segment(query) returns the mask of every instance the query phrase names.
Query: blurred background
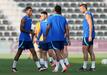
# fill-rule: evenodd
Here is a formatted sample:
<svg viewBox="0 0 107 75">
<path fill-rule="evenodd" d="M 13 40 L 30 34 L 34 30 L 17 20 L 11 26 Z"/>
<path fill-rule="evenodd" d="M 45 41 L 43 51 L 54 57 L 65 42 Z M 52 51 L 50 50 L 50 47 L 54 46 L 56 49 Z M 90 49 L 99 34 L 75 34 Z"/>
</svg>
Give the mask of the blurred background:
<svg viewBox="0 0 107 75">
<path fill-rule="evenodd" d="M 94 46 L 95 53 L 102 54 L 107 53 L 107 7 L 106 0 L 0 0 L 0 54 L 14 54 L 17 50 L 18 41 L 18 37 L 20 32 L 19 29 L 20 23 L 20 19 L 24 16 L 24 12 L 23 11 L 26 6 L 31 6 L 33 9 L 33 28 L 38 20 L 39 20 L 40 14 L 41 11 L 45 10 L 50 14 L 51 14 L 55 5 L 58 4 L 62 6 L 62 11 L 63 15 L 67 18 L 70 28 L 70 34 L 71 42 L 71 46 L 69 46 L 69 53 L 73 53 L 77 54 L 77 55 L 82 53 L 81 49 L 82 41 L 82 21 L 84 17 L 85 16 L 81 14 L 79 9 L 79 5 L 83 3 L 87 3 L 88 5 L 88 10 L 89 10 L 93 13 L 94 17 L 95 27 L 96 33 L 96 37 L 95 41 Z"/>
</svg>

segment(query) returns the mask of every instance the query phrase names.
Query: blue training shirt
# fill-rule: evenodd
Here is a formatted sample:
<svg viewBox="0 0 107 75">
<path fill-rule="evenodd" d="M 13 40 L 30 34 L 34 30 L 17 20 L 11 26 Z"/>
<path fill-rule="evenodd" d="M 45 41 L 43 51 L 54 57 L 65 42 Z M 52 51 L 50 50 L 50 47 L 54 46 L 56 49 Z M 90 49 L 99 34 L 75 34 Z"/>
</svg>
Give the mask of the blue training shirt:
<svg viewBox="0 0 107 75">
<path fill-rule="evenodd" d="M 67 26 L 68 24 L 65 17 L 59 14 L 55 14 L 51 15 L 48 19 L 48 25 L 50 25 L 51 26 L 50 31 L 51 37 L 52 35 L 51 40 L 54 41 L 64 41 L 65 28 L 66 24 Z"/>
<path fill-rule="evenodd" d="M 24 24 L 24 28 L 26 31 L 30 31 L 31 29 L 32 24 L 32 20 L 29 16 L 25 16 L 21 19 L 24 19 L 25 23 Z M 32 39 L 31 40 L 30 34 L 23 32 L 21 32 L 19 38 L 20 41 L 31 41 Z"/>
<path fill-rule="evenodd" d="M 39 40 L 42 34 L 44 35 L 42 36 L 46 36 L 46 29 L 48 24 L 47 19 L 46 20 L 42 20 L 40 23 L 40 31 L 37 38 Z M 45 42 L 51 42 L 51 38 L 50 31 L 49 32 Z M 44 41 L 39 41 L 42 42 Z"/>
<path fill-rule="evenodd" d="M 84 17 L 83 24 L 83 37 L 86 37 L 84 38 L 89 37 L 89 25 L 86 19 L 86 17 Z M 89 11 L 88 10 L 85 14 L 85 15 L 88 14 L 91 16 L 93 28 L 92 29 L 92 38 L 95 38 L 95 31 L 94 22 L 94 18 L 91 12 Z"/>
</svg>

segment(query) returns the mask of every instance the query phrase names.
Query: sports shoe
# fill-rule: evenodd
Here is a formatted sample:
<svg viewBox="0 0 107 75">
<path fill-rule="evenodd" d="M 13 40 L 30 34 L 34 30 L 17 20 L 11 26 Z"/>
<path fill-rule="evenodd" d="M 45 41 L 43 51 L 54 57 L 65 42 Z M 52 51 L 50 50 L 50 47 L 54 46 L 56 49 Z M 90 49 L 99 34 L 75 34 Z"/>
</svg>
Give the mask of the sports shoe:
<svg viewBox="0 0 107 75">
<path fill-rule="evenodd" d="M 69 64 L 65 66 L 68 68 L 72 66 L 72 65 L 73 64 Z"/>
<path fill-rule="evenodd" d="M 12 68 L 12 72 L 17 72 L 18 70 L 16 68 Z"/>
<path fill-rule="evenodd" d="M 82 67 L 78 69 L 80 70 L 78 71 L 87 71 L 87 69 L 85 69 Z"/>
<path fill-rule="evenodd" d="M 43 67 L 38 68 L 38 71 L 43 71 L 44 70 Z"/>
<path fill-rule="evenodd" d="M 96 71 L 95 68 L 89 68 L 88 71 Z"/>
<path fill-rule="evenodd" d="M 66 67 L 60 72 L 66 72 L 67 71 L 67 67 Z"/>
</svg>

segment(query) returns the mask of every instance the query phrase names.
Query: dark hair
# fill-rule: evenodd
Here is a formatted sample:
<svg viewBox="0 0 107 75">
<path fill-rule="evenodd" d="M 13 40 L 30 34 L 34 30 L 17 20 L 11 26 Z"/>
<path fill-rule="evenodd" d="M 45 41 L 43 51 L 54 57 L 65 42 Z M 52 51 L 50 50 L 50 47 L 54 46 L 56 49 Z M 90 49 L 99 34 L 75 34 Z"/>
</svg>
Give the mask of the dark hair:
<svg viewBox="0 0 107 75">
<path fill-rule="evenodd" d="M 32 7 L 26 7 L 24 11 L 26 11 L 30 9 L 32 9 Z"/>
<path fill-rule="evenodd" d="M 49 14 L 45 11 L 42 11 L 41 14 L 47 15 Z"/>
<path fill-rule="evenodd" d="M 87 10 L 87 4 L 80 4 L 79 6 L 81 7 L 82 6 L 86 8 Z"/>
<path fill-rule="evenodd" d="M 62 10 L 61 6 L 57 5 L 56 5 L 54 9 L 58 14 L 61 14 L 61 10 Z"/>
</svg>

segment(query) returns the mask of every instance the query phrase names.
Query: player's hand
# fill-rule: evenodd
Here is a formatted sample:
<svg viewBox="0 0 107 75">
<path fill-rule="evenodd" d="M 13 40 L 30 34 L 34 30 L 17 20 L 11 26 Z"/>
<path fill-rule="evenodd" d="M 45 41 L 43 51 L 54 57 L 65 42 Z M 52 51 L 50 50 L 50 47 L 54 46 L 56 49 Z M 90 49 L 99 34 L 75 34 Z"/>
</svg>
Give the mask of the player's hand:
<svg viewBox="0 0 107 75">
<path fill-rule="evenodd" d="M 88 39 L 89 42 L 92 41 L 92 37 L 90 35 Z"/>
<path fill-rule="evenodd" d="M 46 36 L 43 36 L 43 41 L 46 41 Z"/>
<path fill-rule="evenodd" d="M 35 34 L 33 30 L 30 30 L 30 32 L 32 35 L 36 35 Z"/>
<path fill-rule="evenodd" d="M 71 41 L 69 39 L 68 41 L 68 45 L 70 46 L 71 45 Z"/>
<path fill-rule="evenodd" d="M 37 40 L 35 41 L 34 42 L 34 43 L 39 44 L 39 41 Z"/>
</svg>

